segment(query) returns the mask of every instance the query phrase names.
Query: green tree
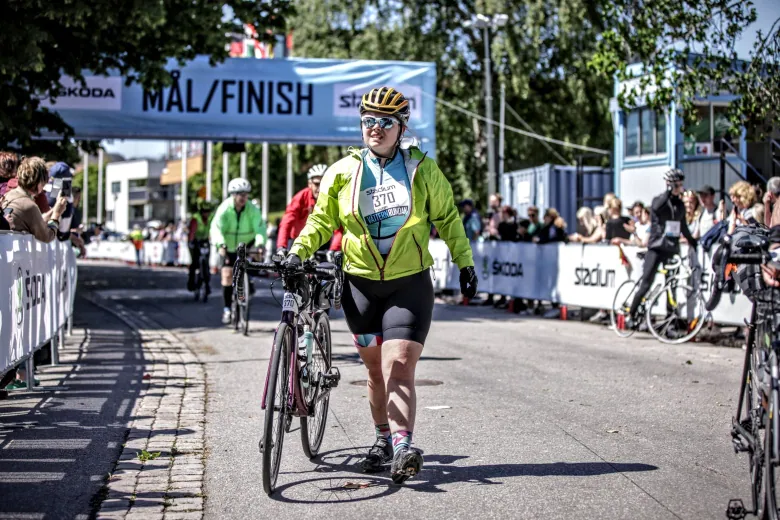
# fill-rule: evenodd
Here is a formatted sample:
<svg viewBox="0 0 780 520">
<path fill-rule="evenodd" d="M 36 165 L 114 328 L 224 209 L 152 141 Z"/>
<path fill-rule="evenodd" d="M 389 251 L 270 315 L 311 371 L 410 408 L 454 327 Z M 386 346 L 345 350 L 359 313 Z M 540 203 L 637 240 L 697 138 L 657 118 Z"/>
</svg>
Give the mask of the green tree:
<svg viewBox="0 0 780 520">
<path fill-rule="evenodd" d="M 353 2 L 345 0 L 299 0 L 297 14 L 290 18 L 290 26 L 295 31 L 296 56 L 429 61 L 437 64 L 437 97 L 473 112 L 484 113 L 484 56 L 482 30 L 464 25 L 476 12 L 509 14 L 509 23 L 491 35 L 491 56 L 493 61 L 494 117 L 499 113 L 498 84 L 505 83 L 507 102 L 535 132 L 569 142 L 610 150 L 612 135 L 608 106 L 612 85 L 610 78 L 597 77 L 586 67 L 595 49 L 596 36 L 604 29 L 601 12 L 585 0 L 545 0 L 529 3 L 518 0 L 488 0 L 482 1 L 434 0 L 427 2 L 376 0 Z M 487 165 L 485 125 L 471 116 L 440 104 L 437 108 L 437 160 L 451 181 L 457 197 L 468 196 L 484 198 Z M 560 162 L 560 158 L 537 140 L 507 131 L 505 171 L 548 162 Z M 569 163 L 578 152 L 556 146 L 555 151 Z M 507 124 L 522 126 L 507 113 Z"/>
<path fill-rule="evenodd" d="M 628 67 L 635 62 L 641 64 L 643 70 L 637 75 L 638 88 L 621 92 L 618 98 L 624 108 L 635 105 L 640 96 L 645 98 L 644 104 L 663 111 L 673 101 L 677 102 L 687 127 L 696 123 L 697 113 L 694 107 L 696 98 L 725 91 L 740 97 L 730 104 L 729 117 L 733 131 L 745 127 L 763 135 L 777 122 L 780 95 L 780 17 L 767 33 L 758 33 L 753 49 L 745 60 L 739 60 L 735 46 L 746 28 L 756 20 L 757 14 L 751 1 L 734 2 L 730 0 L 648 0 L 638 4 L 633 0 L 613 0 L 604 10 L 609 27 L 601 35 L 597 52 L 591 60 L 592 67 L 606 77 L 615 77 L 624 81 L 634 78 Z"/>
<path fill-rule="evenodd" d="M 101 75 L 115 69 L 130 82 L 138 82 L 148 88 L 156 88 L 170 81 L 165 66 L 171 57 L 182 63 L 199 55 L 209 55 L 213 64 L 224 60 L 231 33 L 244 32 L 241 21 L 253 24 L 265 38 L 267 29 L 284 29 L 286 17 L 293 11 L 291 0 L 267 0 L 256 2 L 237 0 L 202 0 L 195 2 L 172 0 L 121 2 L 106 0 L 51 2 L 44 0 L 10 0 L 0 5 L 4 28 L 0 35 L 0 100 L 0 147 L 12 146 L 25 152 L 62 157 L 74 148 L 73 131 L 56 113 L 40 106 L 40 97 L 56 98 L 62 87 L 60 79 L 63 74 L 83 81 L 83 70 Z M 45 129 L 63 137 L 58 141 L 35 140 Z"/>
</svg>

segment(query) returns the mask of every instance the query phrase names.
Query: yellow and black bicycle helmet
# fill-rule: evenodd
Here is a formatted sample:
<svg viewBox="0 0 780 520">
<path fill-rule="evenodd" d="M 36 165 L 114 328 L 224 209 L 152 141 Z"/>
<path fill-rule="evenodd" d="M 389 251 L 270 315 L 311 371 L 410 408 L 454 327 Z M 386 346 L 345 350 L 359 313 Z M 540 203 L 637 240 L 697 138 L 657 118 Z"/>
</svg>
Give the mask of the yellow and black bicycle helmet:
<svg viewBox="0 0 780 520">
<path fill-rule="evenodd" d="M 384 114 L 391 115 L 397 118 L 406 126 L 410 115 L 409 100 L 400 92 L 391 87 L 385 87 L 374 89 L 363 95 L 359 108 L 361 115 L 367 111 L 378 112 Z"/>
</svg>

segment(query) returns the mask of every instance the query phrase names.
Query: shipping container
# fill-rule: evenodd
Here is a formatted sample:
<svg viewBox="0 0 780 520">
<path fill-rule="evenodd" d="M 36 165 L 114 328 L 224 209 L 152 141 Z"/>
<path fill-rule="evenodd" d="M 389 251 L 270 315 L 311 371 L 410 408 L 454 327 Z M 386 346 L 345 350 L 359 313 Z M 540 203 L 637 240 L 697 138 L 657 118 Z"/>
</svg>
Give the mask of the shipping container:
<svg viewBox="0 0 780 520">
<path fill-rule="evenodd" d="M 505 203 L 516 209 L 520 218 L 525 218 L 529 206 L 533 205 L 540 208 L 540 220 L 545 210 L 551 207 L 555 208 L 567 223 L 567 232 L 572 233 L 577 230 L 576 213 L 579 206 L 587 206 L 592 208 L 600 204 L 605 194 L 613 190 L 613 175 L 609 169 L 589 166 L 582 167 L 582 192 L 578 194 L 577 167 L 546 164 L 540 166 L 506 173 L 502 175 L 500 191 Z M 578 205 L 578 196 L 582 199 Z"/>
</svg>

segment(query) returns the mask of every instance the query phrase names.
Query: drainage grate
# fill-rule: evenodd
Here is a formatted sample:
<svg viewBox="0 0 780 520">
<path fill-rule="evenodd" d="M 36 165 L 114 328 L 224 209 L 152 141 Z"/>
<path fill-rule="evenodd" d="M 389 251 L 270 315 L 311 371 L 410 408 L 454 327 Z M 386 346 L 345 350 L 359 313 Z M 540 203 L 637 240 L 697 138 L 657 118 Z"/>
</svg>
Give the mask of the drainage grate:
<svg viewBox="0 0 780 520">
<path fill-rule="evenodd" d="M 415 386 L 436 386 L 441 385 L 444 383 L 441 381 L 429 379 L 416 379 L 415 382 Z M 355 380 L 350 382 L 351 385 L 360 386 L 364 386 L 367 384 L 367 380 Z"/>
</svg>

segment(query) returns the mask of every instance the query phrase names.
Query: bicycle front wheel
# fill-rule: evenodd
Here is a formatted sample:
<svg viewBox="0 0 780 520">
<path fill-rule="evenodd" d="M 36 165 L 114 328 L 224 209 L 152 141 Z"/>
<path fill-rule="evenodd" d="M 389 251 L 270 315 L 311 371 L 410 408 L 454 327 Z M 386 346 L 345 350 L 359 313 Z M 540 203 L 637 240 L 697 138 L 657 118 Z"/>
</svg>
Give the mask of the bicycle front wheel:
<svg viewBox="0 0 780 520">
<path fill-rule="evenodd" d="M 648 303 L 646 310 L 646 320 L 648 328 L 652 335 L 661 342 L 668 344 L 680 344 L 688 341 L 697 335 L 704 324 L 704 302 L 700 292 L 687 283 L 675 284 L 670 280 L 659 291 L 655 291 Z"/>
<path fill-rule="evenodd" d="M 625 323 L 629 316 L 630 307 L 636 293 L 638 287 L 637 283 L 631 280 L 628 280 L 619 286 L 615 294 L 610 312 L 610 320 L 612 328 L 619 337 L 630 337 L 636 330 L 625 327 Z"/>
<path fill-rule="evenodd" d="M 249 275 L 245 272 L 243 281 L 245 300 L 240 304 L 241 322 L 241 327 L 243 335 L 248 336 L 249 317 L 250 301 L 251 298 L 249 280 Z"/>
<path fill-rule="evenodd" d="M 284 437 L 286 417 L 288 413 L 288 385 L 289 363 L 292 341 L 292 332 L 285 323 L 280 323 L 276 334 L 266 388 L 266 403 L 263 438 L 261 442 L 262 458 L 262 479 L 264 491 L 270 496 L 275 489 L 278 476 Z"/>
<path fill-rule="evenodd" d="M 323 312 L 317 319 L 314 330 L 315 344 L 312 356 L 312 363 L 309 369 L 313 379 L 308 388 L 305 398 L 307 403 L 316 397 L 318 401 L 314 402 L 314 410 L 311 416 L 301 418 L 301 433 L 303 449 L 307 457 L 313 458 L 318 454 L 324 435 L 329 404 L 330 391 L 328 387 L 324 396 L 315 396 L 318 387 L 322 393 L 323 381 L 331 366 L 331 332 L 328 318 Z"/>
</svg>

